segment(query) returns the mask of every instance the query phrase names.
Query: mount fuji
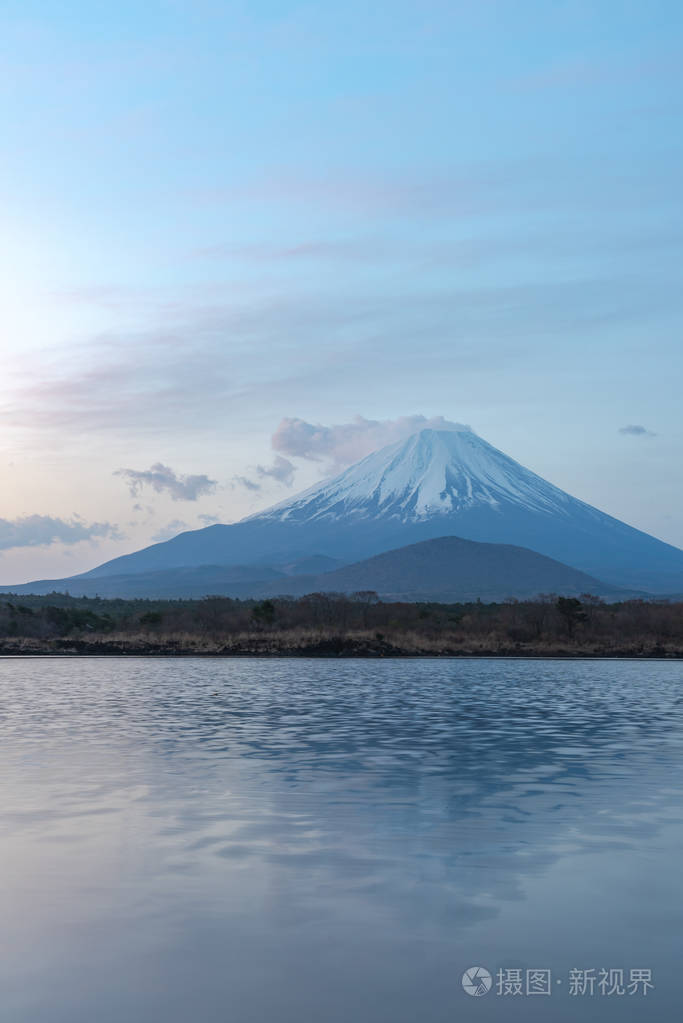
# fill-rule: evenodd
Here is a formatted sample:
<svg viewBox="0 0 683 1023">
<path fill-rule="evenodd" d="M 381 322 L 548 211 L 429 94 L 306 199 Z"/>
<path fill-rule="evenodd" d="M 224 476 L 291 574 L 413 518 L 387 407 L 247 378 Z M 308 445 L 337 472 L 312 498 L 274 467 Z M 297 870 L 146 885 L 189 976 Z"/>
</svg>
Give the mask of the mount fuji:
<svg viewBox="0 0 683 1023">
<path fill-rule="evenodd" d="M 347 564 L 421 541 L 452 536 L 480 542 L 523 546 L 613 585 L 653 593 L 683 592 L 683 552 L 576 499 L 524 467 L 466 428 L 445 430 L 426 429 L 370 455 L 332 479 L 325 480 L 279 504 L 232 525 L 216 525 L 181 534 L 172 539 L 106 563 L 75 579 L 95 579 L 201 566 L 281 566 L 318 554 Z"/>
</svg>

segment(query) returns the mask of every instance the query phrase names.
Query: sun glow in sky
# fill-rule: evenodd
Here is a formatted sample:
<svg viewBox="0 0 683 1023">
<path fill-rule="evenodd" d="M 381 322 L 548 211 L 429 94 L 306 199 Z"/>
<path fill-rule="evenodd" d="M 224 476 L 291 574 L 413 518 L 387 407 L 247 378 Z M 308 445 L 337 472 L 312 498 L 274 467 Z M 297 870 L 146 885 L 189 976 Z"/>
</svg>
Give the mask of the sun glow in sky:
<svg viewBox="0 0 683 1023">
<path fill-rule="evenodd" d="M 283 418 L 344 425 L 359 415 L 379 422 L 417 413 L 470 423 L 484 438 L 567 491 L 672 543 L 683 545 L 682 325 L 683 9 L 677 2 L 502 0 L 395 0 L 391 3 L 226 2 L 167 0 L 118 4 L 9 0 L 0 13 L 2 160 L 0 164 L 0 359 L 0 583 L 71 574 L 184 529 L 237 518 L 282 498 L 339 466 L 341 457 L 317 459 L 270 441 Z"/>
</svg>

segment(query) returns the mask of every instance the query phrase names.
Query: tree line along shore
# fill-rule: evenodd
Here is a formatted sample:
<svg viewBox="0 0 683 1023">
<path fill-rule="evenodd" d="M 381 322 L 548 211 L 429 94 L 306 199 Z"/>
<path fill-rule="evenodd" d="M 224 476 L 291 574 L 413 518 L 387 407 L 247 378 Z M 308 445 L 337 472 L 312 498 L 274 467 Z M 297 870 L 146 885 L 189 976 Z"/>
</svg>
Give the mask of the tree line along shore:
<svg viewBox="0 0 683 1023">
<path fill-rule="evenodd" d="M 78 598 L 56 593 L 45 596 L 4 595 L 0 603 L 0 655 L 159 655 L 385 657 L 390 656 L 468 656 L 683 657 L 683 601 L 635 600 L 607 603 L 589 593 L 575 599 L 548 594 L 531 601 L 508 600 L 502 603 L 406 603 L 383 601 L 370 591 L 350 595 L 313 594 L 298 599 L 240 600 L 217 596 L 196 600 L 165 600 Z"/>
</svg>

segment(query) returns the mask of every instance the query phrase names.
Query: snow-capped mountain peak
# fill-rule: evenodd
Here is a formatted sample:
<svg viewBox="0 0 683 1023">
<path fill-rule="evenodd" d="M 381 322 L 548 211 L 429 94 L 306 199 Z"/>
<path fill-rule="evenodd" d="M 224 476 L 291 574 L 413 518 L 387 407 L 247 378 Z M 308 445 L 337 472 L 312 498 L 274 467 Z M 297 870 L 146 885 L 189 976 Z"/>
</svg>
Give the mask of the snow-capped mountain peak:
<svg viewBox="0 0 683 1023">
<path fill-rule="evenodd" d="M 302 493 L 250 518 L 260 520 L 299 522 L 342 519 L 392 519 L 404 522 L 417 522 L 437 516 L 448 515 L 483 505 L 493 509 L 511 503 L 536 512 L 566 512 L 569 496 L 501 452 L 469 430 L 441 430 L 425 429 L 406 439 L 371 454 L 336 477 L 317 484 Z"/>
<path fill-rule="evenodd" d="M 325 480 L 274 507 L 231 525 L 213 525 L 110 561 L 86 574 L 97 578 L 195 566 L 283 565 L 320 555 L 348 564 L 426 540 L 448 537 L 528 548 L 611 584 L 669 594 L 683 591 L 683 552 L 633 528 L 566 493 L 534 474 L 466 428 L 452 430 L 426 429 L 370 455 L 333 479 Z"/>
</svg>

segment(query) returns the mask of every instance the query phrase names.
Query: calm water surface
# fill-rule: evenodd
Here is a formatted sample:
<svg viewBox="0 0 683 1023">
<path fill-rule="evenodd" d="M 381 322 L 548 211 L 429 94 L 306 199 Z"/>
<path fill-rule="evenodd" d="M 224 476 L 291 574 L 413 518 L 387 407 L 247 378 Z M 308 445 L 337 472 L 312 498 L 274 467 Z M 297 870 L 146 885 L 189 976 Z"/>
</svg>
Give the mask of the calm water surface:
<svg viewBox="0 0 683 1023">
<path fill-rule="evenodd" d="M 661 662 L 205 660 L 195 659 L 5 659 L 0 662 L 0 1019 L 9 1023 L 215 1023 L 338 1023 L 439 1023 L 478 1020 L 677 1021 L 683 1017 L 683 664 Z M 570 969 L 653 970 L 650 994 L 570 995 Z M 552 996 L 498 995 L 497 970 L 551 969 Z M 486 966 L 495 982 L 485 997 L 469 997 L 460 983 L 465 968 Z"/>
</svg>

